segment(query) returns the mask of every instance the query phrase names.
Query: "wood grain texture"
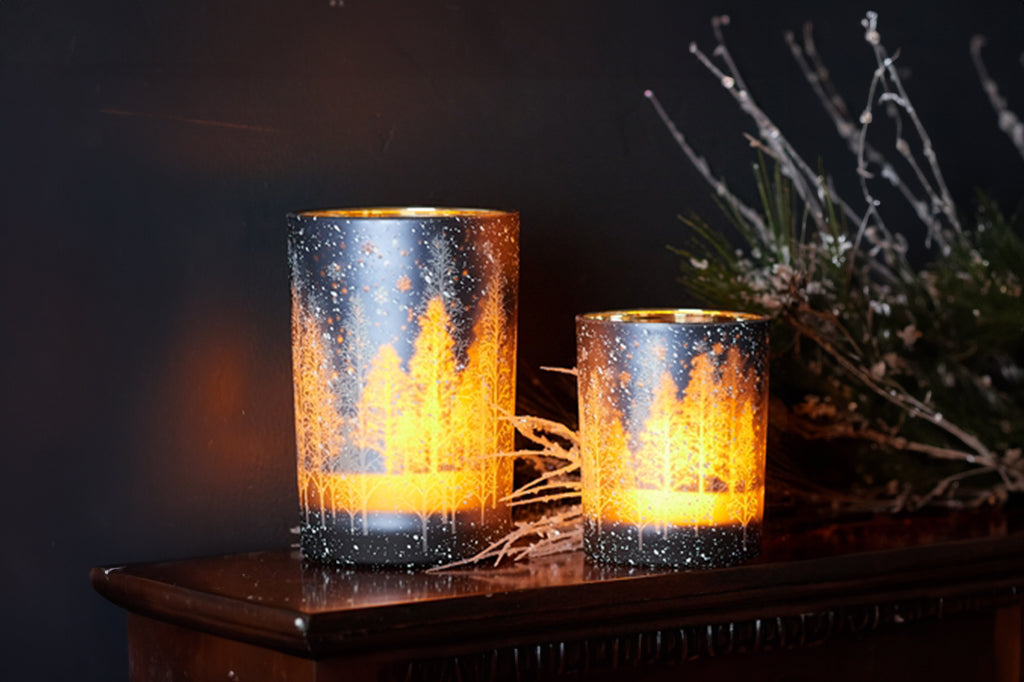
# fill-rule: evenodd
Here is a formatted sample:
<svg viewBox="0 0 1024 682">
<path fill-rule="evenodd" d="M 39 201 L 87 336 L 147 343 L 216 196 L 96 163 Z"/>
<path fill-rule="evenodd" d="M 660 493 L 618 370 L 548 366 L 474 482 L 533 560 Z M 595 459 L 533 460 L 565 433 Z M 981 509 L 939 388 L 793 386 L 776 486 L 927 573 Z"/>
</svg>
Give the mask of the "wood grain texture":
<svg viewBox="0 0 1024 682">
<path fill-rule="evenodd" d="M 583 642 L 618 650 L 659 651 L 658 657 L 672 659 L 678 651 L 703 655 L 788 648 L 922 621 L 948 619 L 958 614 L 987 613 L 1020 603 L 1024 589 L 1024 534 L 1005 521 L 965 524 L 952 518 L 941 522 L 917 520 L 918 545 L 908 540 L 909 528 L 903 520 L 888 519 L 773 536 L 766 543 L 765 556 L 753 564 L 715 571 L 671 572 L 591 565 L 579 553 L 502 569 L 482 568 L 444 573 L 351 571 L 307 565 L 295 551 L 284 550 L 161 563 L 93 569 L 90 579 L 101 594 L 133 613 L 212 635 L 312 659 L 402 651 L 405 660 L 429 659 L 441 648 L 452 656 Z"/>
</svg>

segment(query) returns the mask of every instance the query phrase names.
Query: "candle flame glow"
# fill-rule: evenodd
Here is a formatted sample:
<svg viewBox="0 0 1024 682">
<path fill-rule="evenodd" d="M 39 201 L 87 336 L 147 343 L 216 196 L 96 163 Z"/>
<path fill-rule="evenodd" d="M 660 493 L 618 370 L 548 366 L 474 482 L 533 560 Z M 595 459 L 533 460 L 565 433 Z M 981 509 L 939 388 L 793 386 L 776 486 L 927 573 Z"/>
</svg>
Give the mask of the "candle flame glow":
<svg viewBox="0 0 1024 682">
<path fill-rule="evenodd" d="M 334 384 L 330 359 L 314 316 L 297 305 L 293 313 L 296 425 L 299 460 L 299 491 L 305 512 L 347 516 L 351 524 L 373 512 L 413 513 L 424 520 L 435 513 L 454 522 L 455 513 L 478 510 L 482 521 L 488 509 L 495 509 L 511 482 L 511 459 L 490 456 L 513 450 L 513 427 L 503 419 L 513 408 L 515 336 L 509 333 L 496 286 L 484 298 L 466 355 L 465 367 L 458 368 L 450 318 L 440 295 L 430 299 L 417 321 L 419 330 L 406 368 L 392 344 L 381 345 L 366 367 L 354 409 L 342 410 Z"/>
</svg>

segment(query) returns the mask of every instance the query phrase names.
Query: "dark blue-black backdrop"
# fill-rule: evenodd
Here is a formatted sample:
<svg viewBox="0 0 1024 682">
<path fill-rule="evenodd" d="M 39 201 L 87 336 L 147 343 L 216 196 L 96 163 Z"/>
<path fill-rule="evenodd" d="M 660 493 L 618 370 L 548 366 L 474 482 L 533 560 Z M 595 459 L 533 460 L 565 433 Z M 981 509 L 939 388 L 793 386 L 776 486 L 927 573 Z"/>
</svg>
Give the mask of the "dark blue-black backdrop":
<svg viewBox="0 0 1024 682">
<path fill-rule="evenodd" d="M 755 95 L 808 157 L 851 181 L 852 162 L 788 56 L 782 33 L 814 19 L 820 48 L 854 108 L 863 106 L 872 63 L 858 23 L 865 9 L 881 10 L 883 38 L 909 72 L 907 86 L 932 134 L 955 198 L 968 211 L 974 186 L 990 187 L 1007 205 L 1020 198 L 1024 164 L 1001 134 L 970 65 L 969 36 L 986 33 L 990 67 L 1014 107 L 1024 111 L 1024 9 L 1018 0 L 843 3 L 754 1 L 432 0 L 89 2 L 6 0 L 0 6 L 0 153 L 2 161 L 2 457 L 0 503 L 5 540 L 0 569 L 3 616 L 2 656 L 8 679 L 123 679 L 127 672 L 124 615 L 91 591 L 86 572 L 95 564 L 166 559 L 285 546 L 297 518 L 290 377 L 289 306 L 283 216 L 288 209 L 355 205 L 465 205 L 519 209 L 522 220 L 520 371 L 530 392 L 538 365 L 572 365 L 574 313 L 615 307 L 691 305 L 676 280 L 676 262 L 664 245 L 684 240 L 676 214 L 693 209 L 717 219 L 708 189 L 675 148 L 641 93 L 653 87 L 701 151 L 743 191 L 751 155 L 740 134 L 753 128 L 687 50 L 691 39 L 709 47 L 711 15 L 731 11 L 730 43 Z"/>
</svg>

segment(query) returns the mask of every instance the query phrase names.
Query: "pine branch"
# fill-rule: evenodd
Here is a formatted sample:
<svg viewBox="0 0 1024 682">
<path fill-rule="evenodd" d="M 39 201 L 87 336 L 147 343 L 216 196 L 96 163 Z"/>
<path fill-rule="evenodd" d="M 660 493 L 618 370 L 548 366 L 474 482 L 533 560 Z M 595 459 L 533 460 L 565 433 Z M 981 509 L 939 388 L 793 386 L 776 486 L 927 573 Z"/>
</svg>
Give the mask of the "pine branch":
<svg viewBox="0 0 1024 682">
<path fill-rule="evenodd" d="M 864 108 L 856 123 L 830 78 L 814 44 L 810 24 L 805 27 L 802 47 L 790 33 L 786 38 L 797 65 L 856 159 L 855 169 L 866 208 L 860 215 L 834 191 L 831 179 L 821 171 L 813 174 L 763 111 L 754 104 L 723 38 L 728 21 L 717 17 L 711 24 L 717 43 L 712 55 L 725 63 L 723 71 L 693 44 L 690 50 L 758 124 L 759 137 L 746 136 L 760 157 L 754 166 L 760 202 L 757 220 L 747 217 L 751 209 L 739 199 L 721 202 L 723 211 L 747 248 L 733 251 L 722 236 L 697 217 L 684 220 L 693 230 L 694 242 L 679 253 L 687 287 L 712 306 L 729 305 L 769 314 L 777 321 L 772 333 L 782 379 L 772 383 L 792 392 L 803 386 L 822 395 L 861 403 L 857 415 L 848 414 L 825 430 L 801 435 L 867 441 L 892 452 L 959 464 L 964 468 L 930 484 L 935 494 L 916 494 L 908 483 L 886 503 L 890 509 L 915 508 L 922 504 L 971 504 L 994 496 L 980 495 L 957 501 L 944 495 L 982 470 L 998 477 L 1001 492 L 1024 491 L 1024 481 L 1018 461 L 1024 440 L 1024 344 L 1019 341 L 1024 322 L 1020 269 L 1024 259 L 1024 223 L 1012 229 L 991 202 L 981 199 L 977 230 L 964 231 L 939 166 L 934 147 L 880 38 L 876 14 L 869 12 L 863 22 L 865 39 L 875 59 Z M 898 190 L 927 228 L 923 246 L 938 245 L 936 258 L 924 271 L 910 267 L 906 237 L 887 228 L 871 183 L 879 175 Z M 886 109 L 895 127 L 896 150 L 919 189 L 913 189 L 869 139 L 878 106 Z M 915 153 L 904 136 L 904 125 L 916 135 L 921 148 Z M 996 93 L 981 65 L 979 73 L 987 93 Z M 877 423 L 895 423 L 882 431 L 862 421 L 868 416 Z M 765 156 L 775 164 L 773 173 L 765 166 Z M 671 123 L 659 106 L 659 117 Z"/>
</svg>

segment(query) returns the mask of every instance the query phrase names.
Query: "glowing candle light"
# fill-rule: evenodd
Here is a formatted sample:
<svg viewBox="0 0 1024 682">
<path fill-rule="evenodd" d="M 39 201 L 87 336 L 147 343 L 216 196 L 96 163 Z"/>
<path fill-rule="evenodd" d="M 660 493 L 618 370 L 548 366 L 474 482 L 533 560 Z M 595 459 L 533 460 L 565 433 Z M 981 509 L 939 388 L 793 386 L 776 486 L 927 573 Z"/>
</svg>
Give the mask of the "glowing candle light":
<svg viewBox="0 0 1024 682">
<path fill-rule="evenodd" d="M 514 412 L 518 257 L 518 214 L 498 211 L 458 209 L 382 208 L 301 212 L 289 215 L 289 252 L 292 281 L 293 358 L 302 552 L 310 560 L 339 564 L 402 565 L 441 563 L 470 556 L 509 530 L 509 513 L 501 499 L 511 491 L 511 459 L 491 456 L 513 450 L 513 429 L 504 418 Z"/>
<path fill-rule="evenodd" d="M 577 335 L 585 549 L 589 558 L 610 563 L 703 568 L 734 564 L 753 557 L 759 552 L 764 493 L 765 443 L 767 415 L 767 319 L 749 314 L 696 310 L 636 310 L 577 316 Z"/>
</svg>

